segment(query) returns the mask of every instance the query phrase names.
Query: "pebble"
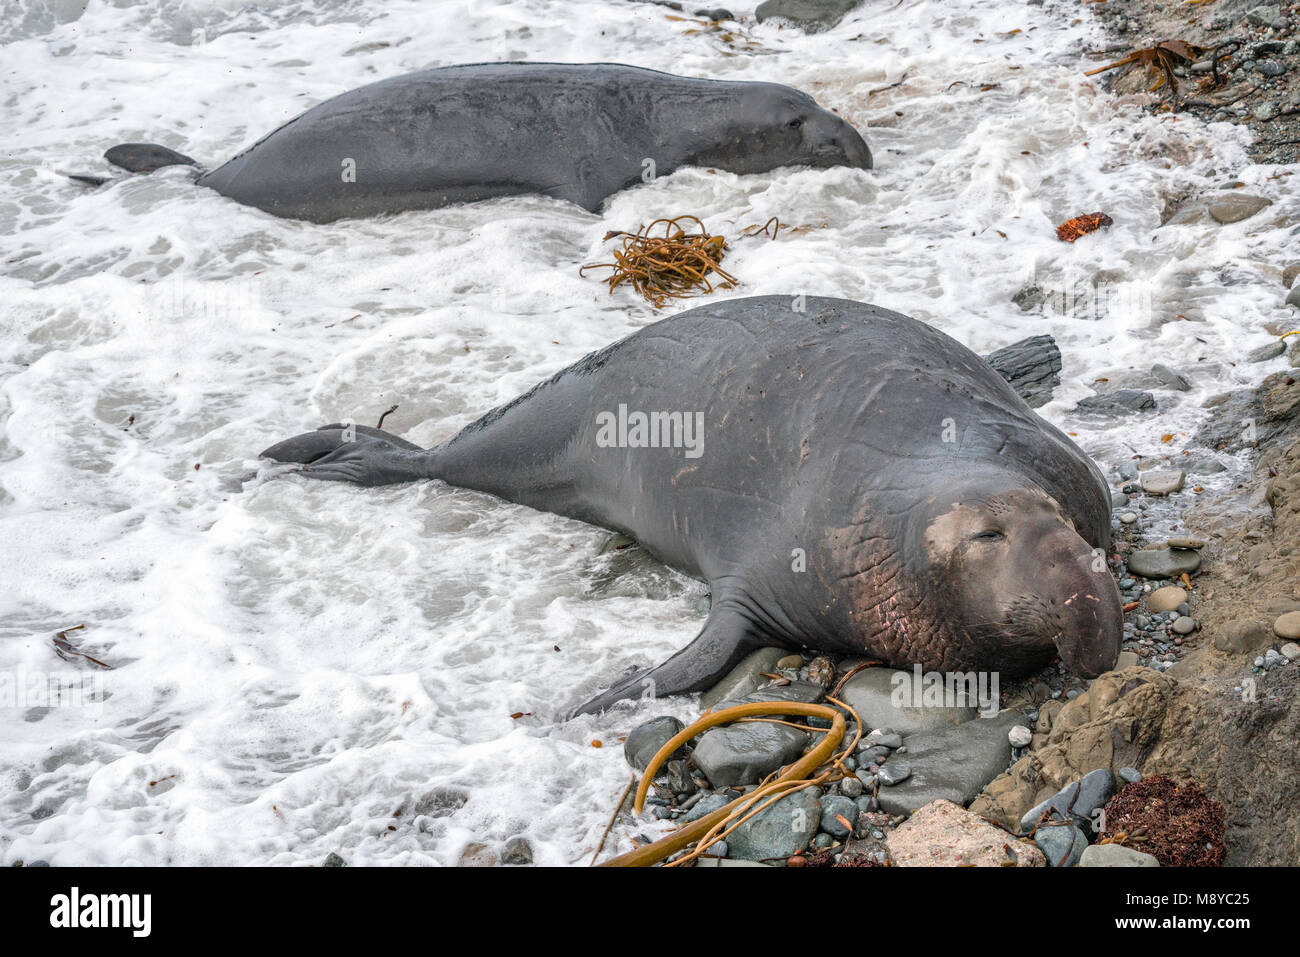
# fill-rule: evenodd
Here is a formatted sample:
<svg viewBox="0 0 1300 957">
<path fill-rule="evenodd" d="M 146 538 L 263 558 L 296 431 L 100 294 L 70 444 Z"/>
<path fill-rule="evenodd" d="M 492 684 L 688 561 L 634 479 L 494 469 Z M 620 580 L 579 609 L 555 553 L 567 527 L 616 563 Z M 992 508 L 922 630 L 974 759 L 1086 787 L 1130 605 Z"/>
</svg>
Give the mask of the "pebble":
<svg viewBox="0 0 1300 957">
<path fill-rule="evenodd" d="M 1148 598 L 1148 608 L 1153 614 L 1157 614 L 1174 610 L 1186 603 L 1188 597 L 1185 590 L 1177 586 L 1165 586 L 1152 592 Z"/>
<path fill-rule="evenodd" d="M 1275 77 L 1283 75 L 1286 71 L 1286 67 L 1282 62 L 1275 60 L 1259 60 L 1256 64 L 1256 70 L 1266 76 Z"/>
<path fill-rule="evenodd" d="M 722 794 L 708 794 L 696 803 L 685 816 L 685 822 L 694 822 L 723 807 L 730 801 Z"/>
<path fill-rule="evenodd" d="M 1300 658 L 1300 646 L 1293 642 L 1289 642 L 1281 647 L 1280 652 L 1288 661 L 1294 661 Z"/>
<path fill-rule="evenodd" d="M 1032 733 L 1029 728 L 1022 725 L 1014 725 L 1008 732 L 1008 739 L 1013 748 L 1022 748 L 1028 746 L 1032 740 Z"/>
<path fill-rule="evenodd" d="M 887 766 L 881 766 L 877 772 L 877 778 L 882 785 L 891 786 L 899 784 L 911 776 L 912 770 L 910 765 L 904 762 L 896 762 Z"/>
<path fill-rule="evenodd" d="M 850 775 L 841 779 L 839 785 L 841 793 L 846 797 L 852 799 L 856 799 L 862 795 L 864 788 L 861 779 L 854 775 Z"/>
<path fill-rule="evenodd" d="M 1127 562 L 1130 572 L 1148 579 L 1158 580 L 1175 578 L 1184 573 L 1190 574 L 1198 570 L 1201 564 L 1201 557 L 1198 551 L 1179 549 L 1139 549 L 1128 554 Z M 1170 610 L 1177 608 L 1176 603 Z"/>
<path fill-rule="evenodd" d="M 1172 626 L 1174 632 L 1181 635 L 1186 635 L 1192 633 L 1195 629 L 1195 620 L 1186 616 L 1181 616 L 1175 620 Z"/>
<path fill-rule="evenodd" d="M 851 835 L 853 823 L 857 820 L 858 809 L 854 800 L 844 796 L 826 795 L 820 801 L 822 810 L 821 821 L 822 830 L 835 838 L 843 840 Z"/>
<path fill-rule="evenodd" d="M 1255 349 L 1247 354 L 1246 361 L 1253 363 L 1259 363 L 1269 361 L 1284 354 L 1287 347 L 1285 341 L 1278 339 Z"/>
<path fill-rule="evenodd" d="M 534 859 L 532 846 L 528 839 L 521 836 L 515 836 L 506 841 L 502 853 L 502 860 L 505 864 L 521 866 L 532 864 Z"/>
<path fill-rule="evenodd" d="M 673 716 L 659 716 L 639 725 L 629 733 L 624 745 L 625 758 L 635 770 L 644 771 L 653 757 L 667 742 L 684 728 L 683 723 Z"/>
<path fill-rule="evenodd" d="M 1300 611 L 1292 611 L 1278 617 L 1275 621 L 1273 627 L 1274 633 L 1280 638 L 1290 640 L 1300 639 Z"/>
<path fill-rule="evenodd" d="M 1122 492 L 1113 492 L 1111 497 L 1112 501 L 1112 508 L 1119 508 L 1129 504 L 1129 496 Z"/>
<path fill-rule="evenodd" d="M 1089 845 L 1085 834 L 1077 827 L 1072 824 L 1050 825 L 1045 824 L 1037 829 L 1033 840 L 1046 858 L 1049 867 L 1071 867 L 1075 865 Z"/>
<path fill-rule="evenodd" d="M 1078 867 L 1160 867 L 1159 862 L 1154 856 L 1119 844 L 1112 843 L 1088 846 L 1080 856 Z"/>
<path fill-rule="evenodd" d="M 776 666 L 777 670 L 784 670 L 797 669 L 803 666 L 803 659 L 801 655 L 793 654 L 784 657 L 776 662 Z"/>
<path fill-rule="evenodd" d="M 1249 218 L 1268 206 L 1272 205 L 1272 201 L 1265 198 L 1237 192 L 1218 195 L 1208 203 L 1208 211 L 1211 217 L 1221 224 L 1230 224 Z"/>
<path fill-rule="evenodd" d="M 345 860 L 335 852 L 331 852 L 326 858 L 321 866 L 326 867 L 344 867 L 348 866 Z M 27 866 L 36 866 L 33 864 Z"/>
<path fill-rule="evenodd" d="M 890 749 L 896 749 L 902 746 L 902 736 L 897 733 L 878 729 L 873 731 L 866 737 L 866 742 L 868 746 L 877 746 Z"/>
<path fill-rule="evenodd" d="M 1274 101 L 1266 101 L 1255 108 L 1252 114 L 1253 118 L 1260 121 L 1269 121 L 1277 117 L 1280 112 L 1280 107 L 1278 103 Z M 1250 360 L 1253 361 L 1262 361 L 1260 360 Z"/>
<path fill-rule="evenodd" d="M 1137 521 L 1138 517 L 1135 512 L 1126 512 L 1120 515 L 1120 521 L 1124 524 L 1132 524 Z"/>
<path fill-rule="evenodd" d="M 1132 767 L 1124 766 L 1119 771 L 1119 775 L 1122 780 L 1127 783 L 1135 783 L 1142 780 L 1143 777 L 1141 773 Z"/>
<path fill-rule="evenodd" d="M 1181 470 L 1148 470 L 1143 472 L 1140 479 L 1143 490 L 1149 495 L 1166 495 L 1182 490 L 1185 480 L 1185 472 Z"/>
</svg>

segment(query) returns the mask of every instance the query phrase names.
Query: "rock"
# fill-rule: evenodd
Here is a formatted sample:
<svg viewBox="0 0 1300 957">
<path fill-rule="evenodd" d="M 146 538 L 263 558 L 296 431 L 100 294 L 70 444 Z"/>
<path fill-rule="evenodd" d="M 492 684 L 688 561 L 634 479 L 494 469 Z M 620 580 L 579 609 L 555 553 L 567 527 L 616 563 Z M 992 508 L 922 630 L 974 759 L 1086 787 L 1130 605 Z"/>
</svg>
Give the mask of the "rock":
<svg viewBox="0 0 1300 957">
<path fill-rule="evenodd" d="M 1259 622 L 1247 620 L 1233 620 L 1216 627 L 1212 643 L 1217 650 L 1233 654 L 1252 653 L 1272 641 L 1267 626 Z"/>
<path fill-rule="evenodd" d="M 1246 19 L 1251 25 L 1270 27 L 1281 18 L 1281 11 L 1278 5 L 1267 4 L 1257 6 L 1247 13 Z"/>
<path fill-rule="evenodd" d="M 1149 470 L 1141 474 L 1141 483 L 1143 491 L 1150 495 L 1166 495 L 1179 491 L 1183 488 L 1185 480 L 1185 472 L 1178 470 L 1165 471 Z"/>
<path fill-rule="evenodd" d="M 862 0 L 765 0 L 755 11 L 757 20 L 761 22 L 776 18 L 786 20 L 800 27 L 810 34 L 833 28 L 844 16 L 858 5 Z"/>
<path fill-rule="evenodd" d="M 892 730 L 876 729 L 868 734 L 864 743 L 869 749 L 877 746 L 893 750 L 903 746 L 903 740 L 900 734 Z"/>
<path fill-rule="evenodd" d="M 835 838 L 843 840 L 850 836 L 858 815 L 858 810 L 854 800 L 844 796 L 834 795 L 825 795 L 820 800 L 822 812 L 820 825 L 822 830 Z"/>
<path fill-rule="evenodd" d="M 1282 280 L 1283 286 L 1288 288 L 1292 287 L 1300 276 L 1300 262 L 1292 262 L 1285 267 L 1282 274 Z"/>
<path fill-rule="evenodd" d="M 1246 357 L 1246 361 L 1252 363 L 1259 363 L 1269 361 L 1285 354 L 1287 347 L 1285 341 L 1278 339 L 1255 349 L 1249 352 Z"/>
<path fill-rule="evenodd" d="M 1265 198 L 1233 191 L 1222 194 L 1211 199 L 1208 204 L 1209 215 L 1220 224 L 1230 224 L 1249 218 L 1268 206 L 1272 205 L 1272 201 Z"/>
<path fill-rule="evenodd" d="M 1173 621 L 1172 629 L 1174 633 L 1181 635 L 1187 635 L 1192 633 L 1195 629 L 1195 621 L 1190 617 L 1183 615 Z"/>
<path fill-rule="evenodd" d="M 1265 101 L 1256 107 L 1252 113 L 1253 118 L 1260 121 L 1269 121 L 1276 118 L 1279 114 L 1281 110 L 1280 105 L 1275 101 Z"/>
<path fill-rule="evenodd" d="M 808 665 L 808 682 L 824 689 L 828 687 L 833 683 L 835 676 L 835 667 L 828 657 L 819 655 L 811 660 Z"/>
<path fill-rule="evenodd" d="M 706 710 L 712 708 L 724 699 L 743 696 L 757 690 L 769 680 L 759 676 L 763 673 L 770 673 L 776 668 L 777 662 L 787 655 L 786 648 L 764 647 L 754 651 L 739 663 L 731 672 L 712 688 L 702 693 L 700 701 L 701 708 Z"/>
<path fill-rule="evenodd" d="M 866 728 L 888 728 L 905 735 L 920 731 L 959 725 L 976 717 L 978 702 L 971 700 L 958 689 L 958 701 L 944 704 L 926 704 L 925 687 L 917 688 L 914 673 L 884 668 L 868 668 L 851 677 L 842 690 L 840 698 L 857 712 Z M 920 702 L 916 707 L 910 702 Z"/>
<path fill-rule="evenodd" d="M 910 778 L 913 772 L 910 764 L 902 760 L 897 760 L 882 765 L 877 772 L 876 777 L 882 785 L 889 787 L 897 786 Z"/>
<path fill-rule="evenodd" d="M 1156 403 L 1153 395 L 1149 392 L 1130 389 L 1119 389 L 1114 391 L 1084 398 L 1076 404 L 1075 411 L 1094 414 L 1117 415 L 1155 409 Z"/>
<path fill-rule="evenodd" d="M 528 839 L 521 836 L 516 836 L 507 840 L 502 851 L 502 862 L 509 865 L 522 866 L 532 864 L 534 859 L 532 846 Z"/>
<path fill-rule="evenodd" d="M 808 746 L 808 734 L 786 725 L 752 722 L 713 728 L 702 735 L 693 753 L 693 762 L 715 788 L 754 784 L 771 772 L 797 759 Z"/>
<path fill-rule="evenodd" d="M 845 797 L 856 800 L 862 795 L 864 788 L 863 784 L 860 778 L 855 775 L 849 775 L 839 781 L 839 787 L 841 792 Z"/>
<path fill-rule="evenodd" d="M 1171 549 L 1141 549 L 1130 553 L 1126 562 L 1130 572 L 1146 578 L 1155 580 L 1176 578 L 1183 573 L 1191 574 L 1199 569 L 1201 562 L 1200 554 L 1193 550 Z"/>
<path fill-rule="evenodd" d="M 1043 854 L 1049 867 L 1071 867 L 1077 864 L 1088 845 L 1087 837 L 1079 828 L 1072 824 L 1051 825 L 1045 824 L 1038 828 L 1034 836 L 1035 844 Z"/>
<path fill-rule="evenodd" d="M 1300 284 L 1298 284 L 1293 288 L 1292 288 L 1285 300 L 1285 304 L 1299 308 L 1300 308 Z"/>
<path fill-rule="evenodd" d="M 1068 784 L 1051 797 L 1033 807 L 1023 815 L 1020 821 L 1020 831 L 1027 834 L 1041 820 L 1064 820 L 1067 812 L 1080 827 L 1092 828 L 1095 813 L 1101 809 L 1115 792 L 1115 777 L 1108 768 L 1100 768 L 1085 775 L 1078 781 Z M 1041 817 L 1049 810 L 1053 812 L 1045 818 Z"/>
<path fill-rule="evenodd" d="M 1167 586 L 1154 590 L 1148 598 L 1148 610 L 1153 613 L 1158 613 L 1176 610 L 1179 606 L 1187 601 L 1187 593 L 1183 588 L 1176 586 Z"/>
<path fill-rule="evenodd" d="M 1022 748 L 1028 746 L 1032 739 L 1032 733 L 1029 728 L 1022 725 L 1015 725 L 1008 731 L 1008 738 L 1009 742 L 1013 748 Z"/>
<path fill-rule="evenodd" d="M 1119 654 L 1115 670 L 1121 670 L 1125 668 L 1134 666 L 1139 663 L 1139 656 L 1134 652 L 1124 651 Z"/>
<path fill-rule="evenodd" d="M 707 794 L 694 805 L 685 816 L 684 820 L 688 823 L 696 821 L 721 808 L 730 802 L 723 794 Z"/>
<path fill-rule="evenodd" d="M 1205 547 L 1207 543 L 1206 540 L 1188 537 L 1174 537 L 1167 540 L 1165 544 L 1172 548 L 1195 550 Z"/>
<path fill-rule="evenodd" d="M 1078 866 L 1083 867 L 1160 867 L 1159 863 L 1154 856 L 1130 848 L 1120 844 L 1110 843 L 1089 846 L 1082 853 Z"/>
<path fill-rule="evenodd" d="M 1300 656 L 1300 646 L 1293 642 L 1289 642 L 1281 647 L 1280 651 L 1281 655 L 1289 661 L 1296 661 Z"/>
<path fill-rule="evenodd" d="M 1274 633 L 1280 638 L 1289 640 L 1300 639 L 1300 611 L 1285 613 L 1277 618 L 1273 626 Z"/>
<path fill-rule="evenodd" d="M 798 654 L 792 654 L 784 657 L 777 661 L 775 666 L 778 671 L 792 670 L 803 667 L 803 657 Z"/>
<path fill-rule="evenodd" d="M 1033 409 L 1039 407 L 1051 400 L 1053 390 L 1060 384 L 1059 374 L 1062 369 L 1062 360 L 1060 351 L 1052 337 L 1045 334 L 1023 339 L 983 357 Z"/>
<path fill-rule="evenodd" d="M 919 809 L 904 823 L 886 836 L 885 842 L 894 866 L 908 867 L 973 865 L 999 867 L 1009 860 L 1013 860 L 1016 866 L 1040 867 L 1046 865 L 1042 853 L 1034 845 L 1009 839 L 1008 835 L 981 818 L 948 801 L 936 800 Z"/>
<path fill-rule="evenodd" d="M 469 801 L 469 793 L 454 787 L 440 786 L 429 791 L 416 802 L 413 811 L 414 816 L 426 816 L 434 818 L 439 818 L 451 816 Z"/>
<path fill-rule="evenodd" d="M 697 868 L 767 867 L 774 866 L 757 861 L 704 856 L 698 858 L 693 866 Z"/>
<path fill-rule="evenodd" d="M 1165 365 L 1157 363 L 1151 367 L 1151 374 L 1166 387 L 1176 391 L 1191 391 L 1191 383 L 1186 377 Z"/>
<path fill-rule="evenodd" d="M 639 725 L 628 734 L 624 746 L 625 759 L 636 771 L 644 771 L 653 757 L 672 738 L 685 728 L 683 723 L 673 716 L 659 716 Z M 674 756 L 684 756 L 684 750 L 678 749 Z"/>
<path fill-rule="evenodd" d="M 806 848 L 809 842 L 817 832 L 821 819 L 821 803 L 807 788 L 785 796 L 734 830 L 728 837 L 729 857 L 735 859 L 753 860 L 784 859 Z"/>
<path fill-rule="evenodd" d="M 335 852 L 331 852 L 325 859 L 321 866 L 326 867 L 344 867 L 348 866 L 346 862 L 340 855 Z M 35 866 L 34 864 L 27 866 Z"/>
<path fill-rule="evenodd" d="M 953 727 L 911 734 L 904 737 L 907 750 L 905 757 L 894 755 L 881 767 L 881 774 L 899 774 L 905 767 L 911 774 L 894 786 L 880 789 L 877 796 L 881 809 L 891 814 L 909 813 L 939 799 L 962 805 L 969 803 L 987 783 L 1007 768 L 1011 760 L 1010 729 L 1015 726 L 1029 724 L 1018 712 L 1008 711 L 990 718 L 981 718 Z"/>
<path fill-rule="evenodd" d="M 457 867 L 495 867 L 499 862 L 499 857 L 496 851 L 484 843 L 472 842 L 466 845 L 460 856 Z"/>
<path fill-rule="evenodd" d="M 1118 776 L 1126 783 L 1135 783 L 1142 780 L 1142 773 L 1131 767 L 1126 766 L 1119 769 Z"/>
<path fill-rule="evenodd" d="M 668 780 L 669 787 L 675 794 L 680 795 L 684 794 L 688 796 L 695 793 L 698 789 L 689 768 L 688 760 L 678 759 L 666 762 L 664 766 Z"/>
</svg>

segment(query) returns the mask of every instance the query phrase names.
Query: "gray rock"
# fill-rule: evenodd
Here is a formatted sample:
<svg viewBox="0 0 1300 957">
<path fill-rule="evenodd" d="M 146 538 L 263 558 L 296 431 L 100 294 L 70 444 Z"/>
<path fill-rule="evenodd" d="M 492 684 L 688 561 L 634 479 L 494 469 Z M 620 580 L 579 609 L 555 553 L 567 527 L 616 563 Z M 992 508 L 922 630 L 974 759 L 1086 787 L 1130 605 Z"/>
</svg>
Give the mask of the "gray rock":
<svg viewBox="0 0 1300 957">
<path fill-rule="evenodd" d="M 755 691 L 737 698 L 729 698 L 719 703 L 723 708 L 741 704 L 767 702 L 786 702 L 817 703 L 824 698 L 825 690 L 821 685 L 804 681 L 792 681 L 787 685 L 775 685 Z"/>
<path fill-rule="evenodd" d="M 934 800 L 943 799 L 962 806 L 968 805 L 990 781 L 1009 767 L 1012 749 L 1007 736 L 1012 726 L 1029 724 L 1028 719 L 1015 711 L 1007 711 L 990 718 L 979 718 L 954 727 L 905 735 L 906 757 L 892 756 L 882 769 L 883 773 L 905 763 L 910 769 L 911 775 L 900 784 L 879 790 L 878 798 L 881 809 L 891 814 L 911 813 Z"/>
<path fill-rule="evenodd" d="M 1151 374 L 1166 387 L 1176 391 L 1191 391 L 1191 382 L 1183 375 L 1165 365 L 1157 363 L 1151 367 Z"/>
<path fill-rule="evenodd" d="M 1046 857 L 1049 867 L 1071 867 L 1078 863 L 1084 852 L 1089 846 L 1085 834 L 1077 827 L 1071 824 L 1047 825 L 1040 826 L 1034 836 L 1034 842 Z"/>
<path fill-rule="evenodd" d="M 1143 777 L 1141 773 L 1132 767 L 1124 766 L 1119 771 L 1119 777 L 1126 783 L 1135 783 L 1142 780 Z"/>
<path fill-rule="evenodd" d="M 528 839 L 521 836 L 516 836 L 507 840 L 502 850 L 502 863 L 510 865 L 523 866 L 532 864 L 534 859 L 532 846 Z"/>
<path fill-rule="evenodd" d="M 1252 117 L 1257 120 L 1266 122 L 1276 118 L 1279 114 L 1281 110 L 1280 105 L 1275 101 L 1265 101 L 1255 108 L 1252 113 Z"/>
<path fill-rule="evenodd" d="M 1075 410 L 1079 412 L 1097 414 L 1116 415 L 1156 409 L 1156 402 L 1153 395 L 1149 392 L 1127 389 L 1119 389 L 1108 393 L 1086 397 L 1077 403 Z"/>
<path fill-rule="evenodd" d="M 893 750 L 903 746 L 903 738 L 899 733 L 892 731 L 886 731 L 882 729 L 877 729 L 868 734 L 865 740 L 866 745 L 871 748 L 879 747 Z"/>
<path fill-rule="evenodd" d="M 348 866 L 345 860 L 335 852 L 331 852 L 325 859 L 322 865 L 324 867 L 344 867 Z M 34 863 L 27 866 L 36 866 Z"/>
<path fill-rule="evenodd" d="M 1054 388 L 1059 386 L 1062 361 L 1060 350 L 1051 336 L 1044 334 L 1025 339 L 998 350 L 983 358 L 993 367 L 1032 408 L 1040 407 L 1051 399 Z"/>
<path fill-rule="evenodd" d="M 785 725 L 755 722 L 712 728 L 702 735 L 693 753 L 694 763 L 715 788 L 754 784 L 771 772 L 797 759 L 809 745 L 807 733 Z"/>
<path fill-rule="evenodd" d="M 756 17 L 759 22 L 775 18 L 787 20 L 810 33 L 820 32 L 832 28 L 862 0 L 766 0 L 756 8 Z"/>
<path fill-rule="evenodd" d="M 757 690 L 769 680 L 759 676 L 774 671 L 777 662 L 787 654 L 785 648 L 765 647 L 756 650 L 746 657 L 714 687 L 702 693 L 700 703 L 702 709 L 710 709 L 724 699 L 742 696 Z"/>
<path fill-rule="evenodd" d="M 639 725 L 628 734 L 624 747 L 625 760 L 637 771 L 644 771 L 655 754 L 673 737 L 685 728 L 683 723 L 673 716 L 659 716 Z M 684 750 L 678 749 L 674 756 L 684 756 Z"/>
<path fill-rule="evenodd" d="M 446 786 L 432 788 L 416 802 L 413 812 L 415 816 L 426 816 L 434 818 L 449 817 L 466 804 L 469 799 L 469 793 L 457 788 Z"/>
<path fill-rule="evenodd" d="M 1252 363 L 1259 363 L 1269 361 L 1285 354 L 1287 347 L 1285 341 L 1278 339 L 1255 349 L 1247 354 L 1246 361 Z"/>
<path fill-rule="evenodd" d="M 882 785 L 889 787 L 897 786 L 910 778 L 913 772 L 911 764 L 901 759 L 888 762 L 877 771 L 877 778 Z"/>
<path fill-rule="evenodd" d="M 1215 631 L 1212 643 L 1217 650 L 1232 654 L 1252 653 L 1270 642 L 1272 637 L 1267 627 L 1261 622 L 1240 619 L 1227 622 L 1219 626 Z"/>
<path fill-rule="evenodd" d="M 1180 491 L 1184 486 L 1186 475 L 1182 470 L 1149 470 L 1142 473 L 1141 478 L 1141 484 L 1143 491 L 1150 495 L 1165 495 Z"/>
<path fill-rule="evenodd" d="M 1300 308 L 1300 283 L 1298 283 L 1290 292 L 1286 298 L 1285 303 L 1290 306 Z"/>
<path fill-rule="evenodd" d="M 845 796 L 825 795 L 820 800 L 822 812 L 820 827 L 823 831 L 840 840 L 846 839 L 852 832 L 852 828 L 857 819 L 858 811 L 855 801 Z"/>
<path fill-rule="evenodd" d="M 1200 553 L 1194 550 L 1178 549 L 1140 549 L 1129 554 L 1127 561 L 1129 572 L 1152 580 L 1173 579 L 1184 573 L 1190 574 L 1198 570 L 1201 564 Z"/>
<path fill-rule="evenodd" d="M 863 791 L 863 785 L 861 779 L 854 775 L 849 775 L 839 781 L 839 787 L 842 794 L 846 797 L 852 799 L 856 799 L 862 795 Z"/>
<path fill-rule="evenodd" d="M 665 769 L 668 780 L 669 787 L 675 794 L 680 795 L 684 794 L 688 796 L 693 794 L 699 789 L 690 772 L 688 763 L 684 758 L 666 762 Z"/>
<path fill-rule="evenodd" d="M 1122 845 L 1113 843 L 1087 846 L 1080 857 L 1078 867 L 1160 867 L 1159 861 L 1153 856 Z"/>
<path fill-rule="evenodd" d="M 1208 204 L 1208 212 L 1213 219 L 1221 224 L 1229 224 L 1241 221 L 1250 217 L 1272 204 L 1272 200 L 1238 192 L 1229 192 L 1213 197 Z"/>
<path fill-rule="evenodd" d="M 1195 629 L 1195 620 L 1185 615 L 1181 615 L 1173 622 L 1172 629 L 1176 634 L 1185 635 L 1191 634 Z"/>
<path fill-rule="evenodd" d="M 819 798 L 807 788 L 785 796 L 740 826 L 728 836 L 729 857 L 733 859 L 762 860 L 788 857 L 804 849 L 819 829 L 822 810 Z"/>
<path fill-rule="evenodd" d="M 1259 26 L 1271 26 L 1282 17 L 1280 6 L 1271 4 L 1257 6 L 1247 13 L 1246 20 L 1251 24 Z"/>
<path fill-rule="evenodd" d="M 1084 775 L 1080 780 L 1067 785 L 1050 798 L 1031 809 L 1021 817 L 1021 833 L 1028 833 L 1050 808 L 1055 812 L 1043 820 L 1062 820 L 1068 811 L 1075 823 L 1086 828 L 1091 828 L 1095 812 L 1104 807 L 1115 792 L 1115 780 L 1109 769 L 1101 768 Z"/>
<path fill-rule="evenodd" d="M 729 801 L 723 794 L 707 794 L 693 806 L 685 816 L 684 820 L 689 823 L 700 819 L 727 805 Z"/>
<path fill-rule="evenodd" d="M 979 702 L 958 691 L 958 700 L 950 707 L 925 705 L 924 688 L 915 687 L 914 673 L 884 668 L 868 668 L 852 677 L 842 689 L 841 700 L 857 711 L 865 727 L 876 729 L 890 729 L 906 736 L 915 732 L 959 725 L 976 717 Z M 921 702 L 915 707 L 909 702 Z"/>
<path fill-rule="evenodd" d="M 1296 661 L 1300 656 L 1300 645 L 1294 642 L 1288 642 L 1281 647 L 1280 652 L 1281 656 L 1290 661 Z"/>
</svg>

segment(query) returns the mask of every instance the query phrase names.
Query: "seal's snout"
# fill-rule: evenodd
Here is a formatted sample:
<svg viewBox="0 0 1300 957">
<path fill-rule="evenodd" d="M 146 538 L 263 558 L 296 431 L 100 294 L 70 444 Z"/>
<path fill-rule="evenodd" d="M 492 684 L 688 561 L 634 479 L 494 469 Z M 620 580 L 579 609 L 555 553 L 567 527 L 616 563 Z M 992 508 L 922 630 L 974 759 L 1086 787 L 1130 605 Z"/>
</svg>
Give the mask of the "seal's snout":
<svg viewBox="0 0 1300 957">
<path fill-rule="evenodd" d="M 1081 676 L 1091 678 L 1113 668 L 1121 649 L 1123 621 L 1118 590 L 1102 559 L 1077 535 L 1070 531 L 1069 536 L 1077 541 L 1069 543 L 1067 558 L 1057 564 L 1059 590 L 1053 601 L 1056 621 L 1061 629 L 1055 639 L 1056 649 L 1067 667 Z"/>
<path fill-rule="evenodd" d="M 814 133 L 813 149 L 818 158 L 827 165 L 842 165 L 869 170 L 873 168 L 873 158 L 867 143 L 858 131 L 848 122 L 832 113 L 826 112 Z"/>
</svg>

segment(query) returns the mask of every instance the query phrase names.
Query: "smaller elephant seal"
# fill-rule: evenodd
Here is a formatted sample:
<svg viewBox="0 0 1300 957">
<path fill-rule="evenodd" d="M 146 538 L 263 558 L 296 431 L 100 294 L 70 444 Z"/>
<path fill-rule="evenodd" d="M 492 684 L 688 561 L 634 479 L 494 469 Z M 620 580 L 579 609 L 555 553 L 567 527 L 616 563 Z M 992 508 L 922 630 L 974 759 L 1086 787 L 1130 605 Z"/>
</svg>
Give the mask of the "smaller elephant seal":
<svg viewBox="0 0 1300 957">
<path fill-rule="evenodd" d="M 531 193 L 567 200 L 594 212 L 611 193 L 687 166 L 714 167 L 741 174 L 759 173 L 785 166 L 872 168 L 872 154 L 860 134 L 848 123 L 794 88 L 772 83 L 687 78 L 619 64 L 494 63 L 437 68 L 377 82 L 327 100 L 274 131 L 214 170 L 200 173 L 197 182 L 239 202 L 283 217 L 323 222 Z M 193 159 L 158 145 L 132 143 L 111 148 L 105 155 L 109 162 L 133 172 L 149 172 L 166 165 L 197 165 Z"/>
<path fill-rule="evenodd" d="M 1122 617 L 1118 590 L 1104 559 L 1110 533 L 1110 495 L 1100 471 L 1068 437 L 1035 414 L 988 363 L 943 333 L 914 319 L 871 305 L 831 298 L 764 296 L 709 304 L 657 322 L 584 359 L 427 451 L 376 429 L 331 425 L 275 444 L 263 456 L 300 465 L 303 476 L 373 485 L 433 478 L 622 532 L 662 561 L 710 584 L 713 601 L 702 631 L 689 646 L 650 671 L 623 680 L 579 710 L 593 711 L 641 693 L 672 694 L 706 689 L 755 648 L 772 644 L 878 658 L 895 668 L 1028 674 L 1059 655 L 1071 669 L 1089 678 L 1113 666 L 1121 649 Z"/>
</svg>

